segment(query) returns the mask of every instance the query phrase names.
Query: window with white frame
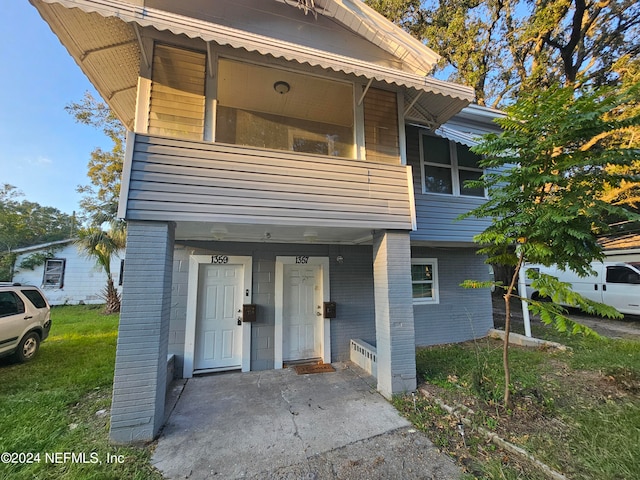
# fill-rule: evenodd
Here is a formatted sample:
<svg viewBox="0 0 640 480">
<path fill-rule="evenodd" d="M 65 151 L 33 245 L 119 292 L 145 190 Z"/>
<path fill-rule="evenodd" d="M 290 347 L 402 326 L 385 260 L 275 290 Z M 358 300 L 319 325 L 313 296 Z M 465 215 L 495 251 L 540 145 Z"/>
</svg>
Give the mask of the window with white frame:
<svg viewBox="0 0 640 480">
<path fill-rule="evenodd" d="M 466 180 L 479 180 L 483 173 L 479 163 L 481 156 L 471 152 L 467 146 L 439 137 L 425 133 L 421 135 L 421 164 L 423 187 L 423 192 L 462 196 L 485 197 L 485 192 L 483 188 L 470 188 L 465 185 Z"/>
<path fill-rule="evenodd" d="M 414 258 L 411 262 L 412 296 L 414 304 L 432 304 L 439 303 L 438 284 L 437 259 L 427 258 Z"/>
<path fill-rule="evenodd" d="M 43 283 L 44 287 L 58 288 L 62 288 L 64 284 L 65 259 L 59 259 L 51 258 L 45 260 Z"/>
</svg>

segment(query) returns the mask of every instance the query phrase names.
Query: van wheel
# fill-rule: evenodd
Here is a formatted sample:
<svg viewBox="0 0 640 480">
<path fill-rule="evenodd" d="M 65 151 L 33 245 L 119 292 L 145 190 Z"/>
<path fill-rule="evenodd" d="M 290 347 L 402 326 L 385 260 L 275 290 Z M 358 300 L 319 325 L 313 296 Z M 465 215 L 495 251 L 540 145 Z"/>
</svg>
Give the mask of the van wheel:
<svg viewBox="0 0 640 480">
<path fill-rule="evenodd" d="M 26 362 L 32 359 L 36 354 L 39 348 L 40 338 L 37 332 L 31 332 L 26 335 L 23 338 L 20 342 L 16 351 L 14 355 L 15 360 L 21 363 Z"/>
</svg>

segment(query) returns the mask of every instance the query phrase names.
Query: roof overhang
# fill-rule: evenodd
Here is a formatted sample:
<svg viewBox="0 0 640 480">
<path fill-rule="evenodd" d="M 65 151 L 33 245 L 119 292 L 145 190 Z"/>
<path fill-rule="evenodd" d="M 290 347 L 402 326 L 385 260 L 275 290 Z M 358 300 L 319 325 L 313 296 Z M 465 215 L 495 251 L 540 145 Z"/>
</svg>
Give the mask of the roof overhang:
<svg viewBox="0 0 640 480">
<path fill-rule="evenodd" d="M 307 12 L 310 7 L 313 13 L 329 17 L 334 19 L 364 38 L 386 51 L 391 53 L 413 68 L 417 72 L 427 75 L 431 72 L 441 57 L 435 52 L 410 34 L 394 25 L 387 19 L 361 0 L 303 0 L 298 2 L 298 6 Z M 296 6 L 291 0 L 274 0 L 289 5 Z"/>
<path fill-rule="evenodd" d="M 447 139 L 467 146 L 472 147 L 478 144 L 480 140 L 480 136 L 476 135 L 443 125 L 438 128 L 435 131 L 436 134 Z"/>
<path fill-rule="evenodd" d="M 434 79 L 425 75 L 401 70 L 245 31 L 220 24 L 134 4 L 121 0 L 30 0 L 114 112 L 129 129 L 133 129 L 136 106 L 136 93 L 141 61 L 148 65 L 150 60 L 141 46 L 140 28 L 151 27 L 158 30 L 231 47 L 354 76 L 369 81 L 399 86 L 405 93 L 405 116 L 434 128 L 442 124 L 474 100 L 473 88 Z M 386 43 L 379 39 L 378 43 L 389 48 L 395 46 L 401 56 L 414 58 L 419 52 L 416 39 L 407 40 L 408 35 L 391 23 L 364 10 L 363 6 L 344 0 L 318 0 L 328 14 L 344 16 L 343 21 L 349 21 L 349 14 L 354 18 L 363 15 L 370 20 L 364 36 L 378 34 L 387 39 Z M 422 45 L 424 52 L 431 51 Z"/>
<path fill-rule="evenodd" d="M 466 146 L 472 147 L 481 142 L 483 135 L 491 133 L 498 134 L 501 130 L 494 120 L 505 116 L 505 113 L 499 110 L 473 104 L 466 107 L 461 111 L 455 115 L 446 123 L 435 128 L 430 128 L 424 125 L 413 125 L 422 128 L 428 128 L 433 131 L 436 135 Z"/>
</svg>

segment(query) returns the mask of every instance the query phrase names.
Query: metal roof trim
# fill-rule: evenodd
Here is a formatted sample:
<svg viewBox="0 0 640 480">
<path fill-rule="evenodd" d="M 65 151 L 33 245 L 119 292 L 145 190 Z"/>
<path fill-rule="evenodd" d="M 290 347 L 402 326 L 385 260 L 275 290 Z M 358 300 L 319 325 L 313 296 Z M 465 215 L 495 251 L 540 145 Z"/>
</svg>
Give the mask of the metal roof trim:
<svg viewBox="0 0 640 480">
<path fill-rule="evenodd" d="M 434 130 L 434 133 L 438 135 L 447 139 L 466 146 L 472 147 L 478 144 L 480 140 L 480 136 L 475 135 L 452 128 L 445 125 L 441 125 L 438 129 Z"/>
<path fill-rule="evenodd" d="M 472 88 L 356 59 L 283 41 L 217 24 L 211 23 L 156 9 L 138 6 L 118 0 L 30 0 L 34 3 L 59 4 L 67 8 L 78 8 L 87 13 L 97 13 L 105 17 L 116 17 L 128 23 L 136 23 L 144 27 L 152 27 L 162 31 L 169 31 L 177 35 L 183 34 L 191 38 L 199 38 L 206 41 L 257 52 L 263 55 L 270 55 L 299 63 L 345 73 L 417 90 L 458 99 L 464 103 L 460 108 L 473 101 L 475 97 Z"/>
<path fill-rule="evenodd" d="M 362 1 L 344 0 L 314 0 L 317 13 L 336 19 L 346 27 L 359 34 L 378 46 L 410 64 L 414 68 L 420 70 L 425 74 L 431 72 L 441 56 L 423 43 L 402 29 L 397 27 L 382 15 Z M 288 0 L 275 0 L 281 3 L 288 3 Z"/>
</svg>

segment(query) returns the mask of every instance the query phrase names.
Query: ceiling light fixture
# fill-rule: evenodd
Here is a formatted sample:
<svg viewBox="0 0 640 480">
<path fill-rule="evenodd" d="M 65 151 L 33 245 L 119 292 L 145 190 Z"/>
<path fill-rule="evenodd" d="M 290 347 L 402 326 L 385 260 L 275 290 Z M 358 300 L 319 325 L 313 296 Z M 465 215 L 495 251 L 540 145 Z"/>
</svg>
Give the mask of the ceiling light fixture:
<svg viewBox="0 0 640 480">
<path fill-rule="evenodd" d="M 278 81 L 274 83 L 273 87 L 276 92 L 282 95 L 287 94 L 290 90 L 290 86 L 287 82 L 283 81 Z"/>
</svg>

